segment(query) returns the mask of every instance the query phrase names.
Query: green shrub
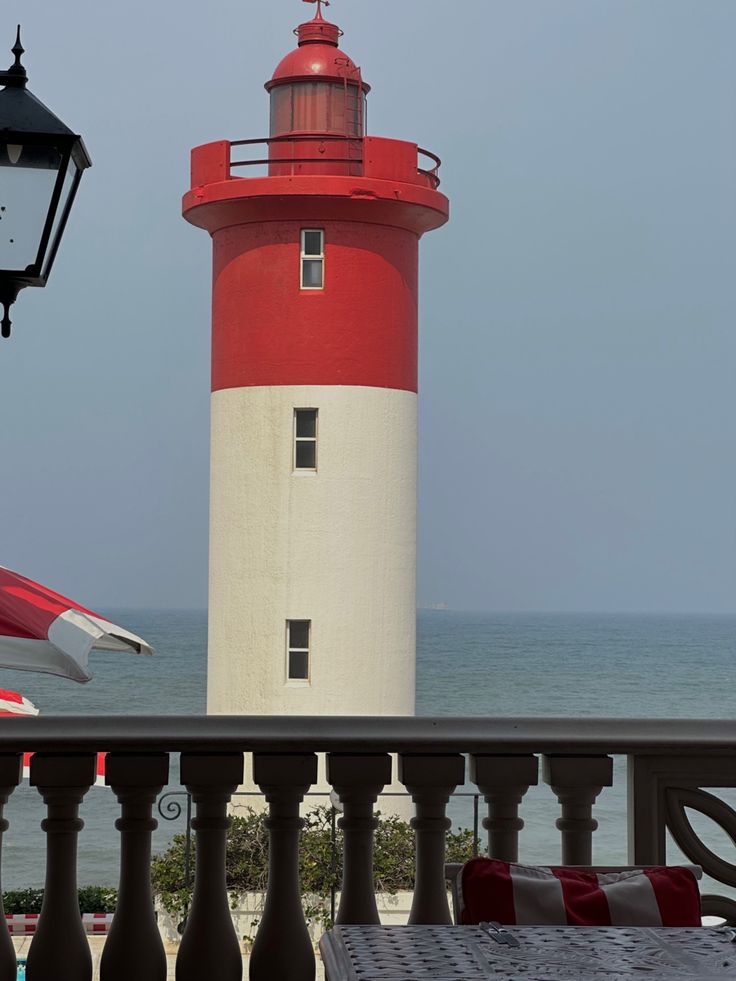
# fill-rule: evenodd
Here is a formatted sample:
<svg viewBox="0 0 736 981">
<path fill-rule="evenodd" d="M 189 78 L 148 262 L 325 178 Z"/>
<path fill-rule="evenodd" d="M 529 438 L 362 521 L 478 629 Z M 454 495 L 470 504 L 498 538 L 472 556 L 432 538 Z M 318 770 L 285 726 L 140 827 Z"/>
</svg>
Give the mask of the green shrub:
<svg viewBox="0 0 736 981">
<path fill-rule="evenodd" d="M 117 891 L 112 888 L 97 886 L 80 887 L 78 891 L 81 913 L 115 913 L 117 901 Z M 7 891 L 3 893 L 4 912 L 8 914 L 17 914 L 40 913 L 43 899 L 44 889 L 24 889 Z"/>
<path fill-rule="evenodd" d="M 43 896 L 43 889 L 26 889 L 22 890 L 17 890 L 7 891 L 3 893 L 3 898 L 4 910 L 6 914 L 40 913 Z"/>
<path fill-rule="evenodd" d="M 333 889 L 339 890 L 342 877 L 342 832 L 336 828 L 334 853 L 332 845 L 331 809 L 323 805 L 306 814 L 300 845 L 300 881 L 307 918 L 327 921 L 329 899 Z M 268 872 L 268 834 L 265 824 L 265 814 L 249 810 L 245 817 L 233 817 L 227 838 L 226 881 L 234 902 L 245 892 L 265 892 Z M 408 823 L 396 817 L 379 816 L 374 848 L 374 871 L 377 891 L 391 894 L 414 887 L 414 832 Z M 166 910 L 175 916 L 182 916 L 189 907 L 194 870 L 194 846 L 190 858 L 190 886 L 185 879 L 185 835 L 177 835 L 163 854 L 154 857 L 152 869 L 153 890 Z M 468 829 L 447 835 L 447 862 L 464 862 L 473 855 L 473 834 Z"/>
<path fill-rule="evenodd" d="M 81 913 L 115 913 L 117 904 L 117 890 L 112 888 L 99 886 L 88 886 L 79 888 L 78 893 Z"/>
</svg>

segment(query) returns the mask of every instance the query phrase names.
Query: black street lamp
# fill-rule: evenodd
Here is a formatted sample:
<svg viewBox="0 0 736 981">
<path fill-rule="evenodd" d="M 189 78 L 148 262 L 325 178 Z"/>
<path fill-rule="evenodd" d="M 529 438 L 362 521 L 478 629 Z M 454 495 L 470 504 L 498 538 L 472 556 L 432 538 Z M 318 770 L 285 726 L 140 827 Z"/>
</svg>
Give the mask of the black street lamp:
<svg viewBox="0 0 736 981">
<path fill-rule="evenodd" d="M 3 308 L 0 333 L 4 338 L 10 337 L 11 323 L 8 311 L 21 289 L 28 286 L 45 287 L 83 172 L 91 163 L 81 137 L 75 134 L 27 89 L 27 72 L 21 61 L 23 52 L 19 26 L 16 41 L 12 49 L 16 61 L 7 71 L 0 74 L 0 143 L 0 302 Z"/>
</svg>

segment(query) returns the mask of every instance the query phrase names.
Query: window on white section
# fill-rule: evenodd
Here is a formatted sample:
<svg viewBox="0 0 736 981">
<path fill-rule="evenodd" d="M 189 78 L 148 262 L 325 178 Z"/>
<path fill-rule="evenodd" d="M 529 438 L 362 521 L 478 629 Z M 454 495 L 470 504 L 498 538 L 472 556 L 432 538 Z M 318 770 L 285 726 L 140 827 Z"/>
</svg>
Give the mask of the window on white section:
<svg viewBox="0 0 736 981">
<path fill-rule="evenodd" d="M 295 470 L 317 471 L 317 438 L 318 410 L 309 408 L 296 408 L 294 412 L 294 458 L 293 465 Z"/>
<path fill-rule="evenodd" d="M 287 680 L 308 682 L 310 678 L 310 650 L 311 620 L 287 620 Z"/>
<path fill-rule="evenodd" d="M 300 277 L 301 290 L 320 290 L 324 288 L 324 231 L 317 229 L 302 229 L 301 234 Z"/>
</svg>

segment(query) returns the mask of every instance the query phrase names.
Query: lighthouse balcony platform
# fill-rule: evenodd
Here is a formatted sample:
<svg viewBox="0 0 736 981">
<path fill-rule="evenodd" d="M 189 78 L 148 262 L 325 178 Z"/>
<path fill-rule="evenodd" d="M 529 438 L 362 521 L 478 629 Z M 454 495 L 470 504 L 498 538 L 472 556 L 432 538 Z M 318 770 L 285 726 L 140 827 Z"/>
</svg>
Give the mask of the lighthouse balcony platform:
<svg viewBox="0 0 736 981">
<path fill-rule="evenodd" d="M 736 888 L 736 865 L 720 856 L 694 827 L 693 813 L 736 840 L 736 814 L 722 799 L 736 784 L 736 723 L 724 720 L 638 720 L 625 719 L 212 717 L 46 717 L 5 720 L 0 736 L 0 802 L 6 803 L 20 780 L 22 752 L 34 751 L 30 778 L 46 808 L 47 876 L 43 908 L 28 958 L 33 979 L 89 981 L 89 952 L 76 900 L 76 847 L 85 793 L 94 779 L 96 752 L 107 751 L 106 779 L 120 805 L 120 885 L 118 905 L 102 956 L 102 980 L 165 978 L 165 958 L 155 919 L 149 875 L 153 807 L 168 784 L 171 761 L 191 798 L 196 849 L 193 898 L 177 957 L 178 981 L 216 977 L 222 981 L 241 981 L 242 950 L 232 922 L 226 878 L 225 849 L 230 801 L 247 772 L 264 793 L 268 808 L 269 872 L 267 893 L 249 964 L 252 981 L 313 981 L 316 959 L 303 914 L 298 857 L 303 799 L 317 780 L 317 754 L 327 754 L 327 777 L 340 801 L 344 872 L 337 922 L 378 923 L 372 852 L 375 800 L 396 775 L 414 803 L 416 881 L 409 920 L 415 924 L 451 923 L 444 868 L 448 799 L 458 788 L 476 789 L 481 798 L 489 855 L 508 861 L 524 858 L 523 816 L 526 793 L 537 785 L 546 796 L 549 850 L 547 862 L 589 866 L 595 856 L 596 802 L 620 778 L 626 787 L 628 815 L 628 862 L 633 865 L 665 865 L 673 844 L 716 881 L 714 894 L 703 896 L 703 912 L 735 920 L 736 902 L 719 893 L 718 882 Z M 0 943 L 0 976 L 14 977 L 14 952 L 6 935 Z M 0 833 L 22 839 L 25 831 L 0 820 Z"/>
<path fill-rule="evenodd" d="M 212 231 L 224 224 L 240 222 L 278 219 L 280 203 L 285 215 L 293 216 L 296 199 L 319 200 L 321 218 L 339 217 L 348 220 L 370 220 L 371 205 L 387 206 L 397 213 L 396 222 L 422 234 L 446 222 L 449 211 L 449 200 L 439 191 L 441 158 L 411 142 L 376 137 L 315 136 L 308 133 L 269 138 L 211 142 L 191 150 L 191 188 L 183 198 L 183 213 L 189 222 Z"/>
<path fill-rule="evenodd" d="M 232 141 L 217 141 L 194 148 L 192 152 L 192 187 L 229 179 L 264 176 L 337 175 L 344 174 L 405 182 L 437 190 L 440 185 L 441 158 L 414 143 L 377 137 L 316 136 L 308 134 L 290 134 L 286 136 Z"/>
</svg>

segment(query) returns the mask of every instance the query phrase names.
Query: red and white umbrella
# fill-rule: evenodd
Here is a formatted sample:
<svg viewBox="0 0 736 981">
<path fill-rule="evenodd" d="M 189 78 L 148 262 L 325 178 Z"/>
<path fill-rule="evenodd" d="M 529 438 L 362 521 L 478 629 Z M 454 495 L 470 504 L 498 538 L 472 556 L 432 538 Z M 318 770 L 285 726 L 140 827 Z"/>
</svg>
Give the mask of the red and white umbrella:
<svg viewBox="0 0 736 981">
<path fill-rule="evenodd" d="M 0 668 L 52 674 L 80 682 L 88 682 L 92 676 L 87 665 L 91 649 L 121 652 L 131 652 L 149 656 L 154 654 L 153 648 L 138 636 L 49 589 L 10 570 L 0 567 Z"/>
<path fill-rule="evenodd" d="M 39 711 L 32 702 L 16 692 L 0 688 L 0 716 L 37 716 Z M 105 761 L 106 753 L 102 752 L 97 754 L 95 783 L 99 786 L 105 786 Z M 30 760 L 33 753 L 24 753 L 23 758 L 23 775 L 27 778 L 30 773 Z"/>
<path fill-rule="evenodd" d="M 99 752 L 96 759 L 95 782 L 95 786 L 106 786 L 105 777 L 105 759 L 107 754 L 104 752 Z M 30 777 L 30 760 L 34 753 L 23 753 L 23 775 L 26 779 Z"/>
<path fill-rule="evenodd" d="M 37 716 L 39 711 L 32 702 L 20 694 L 16 692 L 4 689 L 0 689 L 0 716 L 16 715 L 29 716 Z"/>
</svg>

